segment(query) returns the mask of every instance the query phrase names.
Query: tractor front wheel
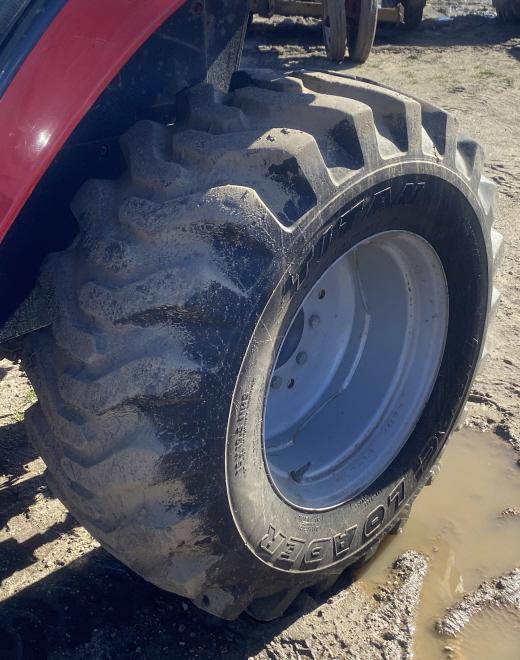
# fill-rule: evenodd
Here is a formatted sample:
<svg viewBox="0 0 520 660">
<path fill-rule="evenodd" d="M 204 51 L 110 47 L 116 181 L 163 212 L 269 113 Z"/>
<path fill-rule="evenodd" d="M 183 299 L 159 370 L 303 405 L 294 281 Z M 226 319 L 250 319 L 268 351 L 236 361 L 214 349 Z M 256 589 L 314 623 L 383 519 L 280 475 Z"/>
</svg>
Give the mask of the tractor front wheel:
<svg viewBox="0 0 520 660">
<path fill-rule="evenodd" d="M 237 73 L 227 95 L 204 84 L 179 94 L 174 127 L 141 121 L 120 139 L 128 170 L 118 181 L 92 180 L 85 183 L 72 204 L 81 230 L 71 247 L 47 260 L 41 275 L 53 291 L 52 326 L 26 337 L 24 365 L 40 399 L 27 416 L 28 433 L 46 462 L 50 486 L 82 524 L 115 556 L 153 584 L 192 599 L 197 606 L 230 620 L 245 610 L 262 621 L 279 616 L 302 590 L 329 588 L 344 569 L 369 557 L 385 535 L 407 517 L 410 504 L 425 483 L 465 402 L 482 350 L 492 301 L 492 276 L 502 237 L 492 230 L 494 185 L 482 175 L 482 152 L 443 111 L 379 85 L 332 73 L 302 72 L 286 76 L 258 71 Z"/>
</svg>

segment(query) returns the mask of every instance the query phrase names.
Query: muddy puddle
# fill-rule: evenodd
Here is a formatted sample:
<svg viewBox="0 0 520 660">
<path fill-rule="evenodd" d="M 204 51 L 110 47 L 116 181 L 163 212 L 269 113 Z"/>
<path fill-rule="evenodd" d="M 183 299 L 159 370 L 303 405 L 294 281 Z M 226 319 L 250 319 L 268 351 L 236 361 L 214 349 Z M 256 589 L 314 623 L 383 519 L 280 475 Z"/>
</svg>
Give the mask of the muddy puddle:
<svg viewBox="0 0 520 660">
<path fill-rule="evenodd" d="M 416 630 L 415 656 L 421 660 L 455 658 L 459 660 L 518 660 L 520 656 L 520 612 L 506 609 L 487 609 L 476 615 L 456 638 L 441 638 L 435 630 L 435 621 L 467 592 L 474 590 L 486 579 L 498 576 L 520 565 L 520 516 L 511 515 L 511 508 L 520 507 L 520 469 L 505 443 L 495 436 L 465 430 L 454 435 L 443 457 L 441 471 L 430 488 L 424 489 L 414 506 L 413 513 L 403 532 L 388 541 L 359 577 L 373 589 L 387 578 L 387 568 L 400 553 L 412 548 L 426 554 L 430 559 L 430 568 L 425 581 Z M 509 515 L 500 514 L 510 508 Z"/>
</svg>

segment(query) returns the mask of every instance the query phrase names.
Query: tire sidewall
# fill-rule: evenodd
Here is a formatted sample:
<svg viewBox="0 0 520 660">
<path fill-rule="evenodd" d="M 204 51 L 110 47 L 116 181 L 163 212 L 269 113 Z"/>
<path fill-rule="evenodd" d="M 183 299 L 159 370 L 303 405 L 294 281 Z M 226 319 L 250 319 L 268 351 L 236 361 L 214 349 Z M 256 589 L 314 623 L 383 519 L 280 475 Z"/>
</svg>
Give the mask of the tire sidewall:
<svg viewBox="0 0 520 660">
<path fill-rule="evenodd" d="M 310 214 L 293 229 L 290 240 L 284 242 L 284 254 L 273 262 L 272 270 L 259 282 L 257 300 L 264 300 L 239 371 L 231 404 L 226 443 L 226 485 L 233 520 L 243 542 L 256 559 L 279 571 L 305 573 L 352 563 L 396 523 L 404 506 L 416 496 L 440 452 L 465 400 L 480 353 L 488 309 L 490 272 L 489 249 L 485 218 L 482 208 L 465 181 L 448 169 L 425 162 L 410 162 L 383 169 L 352 186 L 347 187 L 321 211 Z M 423 237 L 434 247 L 445 269 L 450 297 L 450 318 L 445 352 L 435 386 L 416 427 L 393 462 L 368 489 L 350 501 L 327 511 L 304 511 L 290 504 L 280 496 L 271 482 L 263 451 L 263 418 L 269 378 L 280 341 L 294 314 L 312 285 L 337 258 L 362 241 L 382 232 L 397 229 L 411 231 Z M 251 318 L 241 327 L 251 328 Z"/>
<path fill-rule="evenodd" d="M 370 2 L 361 2 L 359 8 L 359 15 L 355 25 L 351 23 L 347 23 L 347 44 L 350 58 L 354 61 L 358 62 L 362 62 L 366 61 L 371 51 L 376 32 L 378 7 L 376 0 L 370 0 Z"/>
</svg>

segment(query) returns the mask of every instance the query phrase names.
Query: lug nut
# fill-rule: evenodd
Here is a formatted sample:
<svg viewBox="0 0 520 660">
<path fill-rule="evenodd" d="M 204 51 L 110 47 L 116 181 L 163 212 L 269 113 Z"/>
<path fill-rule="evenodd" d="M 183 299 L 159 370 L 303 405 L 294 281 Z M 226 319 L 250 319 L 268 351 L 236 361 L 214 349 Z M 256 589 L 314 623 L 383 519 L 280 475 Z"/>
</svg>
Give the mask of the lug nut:
<svg viewBox="0 0 520 660">
<path fill-rule="evenodd" d="M 282 383 L 282 379 L 280 376 L 276 376 L 276 374 L 272 379 L 271 383 L 271 387 L 274 389 L 278 389 L 281 387 Z"/>
<path fill-rule="evenodd" d="M 318 327 L 320 323 L 320 318 L 318 315 L 314 314 L 309 318 L 309 326 L 314 329 Z"/>
<path fill-rule="evenodd" d="M 306 363 L 308 357 L 306 352 L 302 351 L 297 354 L 296 359 L 297 364 L 302 365 Z"/>
</svg>

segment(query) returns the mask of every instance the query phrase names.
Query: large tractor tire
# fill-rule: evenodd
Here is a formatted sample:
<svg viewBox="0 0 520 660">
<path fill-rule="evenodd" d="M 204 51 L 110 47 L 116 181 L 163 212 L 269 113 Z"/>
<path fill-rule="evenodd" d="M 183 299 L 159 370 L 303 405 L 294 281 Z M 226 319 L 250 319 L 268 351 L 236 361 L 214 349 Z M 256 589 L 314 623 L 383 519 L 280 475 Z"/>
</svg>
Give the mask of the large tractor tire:
<svg viewBox="0 0 520 660">
<path fill-rule="evenodd" d="M 492 276 L 502 237 L 492 230 L 494 185 L 482 175 L 482 151 L 476 143 L 459 132 L 452 117 L 437 108 L 378 85 L 333 73 L 301 72 L 287 76 L 255 71 L 236 73 L 229 95 L 204 84 L 180 94 L 174 128 L 143 120 L 120 139 L 128 170 L 118 181 L 89 180 L 77 194 L 72 208 L 82 230 L 70 248 L 48 259 L 41 275 L 53 288 L 52 326 L 27 337 L 24 363 L 40 399 L 27 416 L 28 432 L 47 464 L 50 485 L 74 515 L 110 552 L 150 582 L 186 597 L 213 614 L 232 620 L 245 610 L 260 620 L 278 617 L 304 588 L 328 588 L 348 565 L 359 564 L 399 522 L 428 477 L 463 406 L 483 347 L 492 300 Z"/>
<path fill-rule="evenodd" d="M 504 21 L 511 22 L 520 22 L 520 0 L 493 0 L 493 5 L 496 10 L 498 18 Z"/>
</svg>

